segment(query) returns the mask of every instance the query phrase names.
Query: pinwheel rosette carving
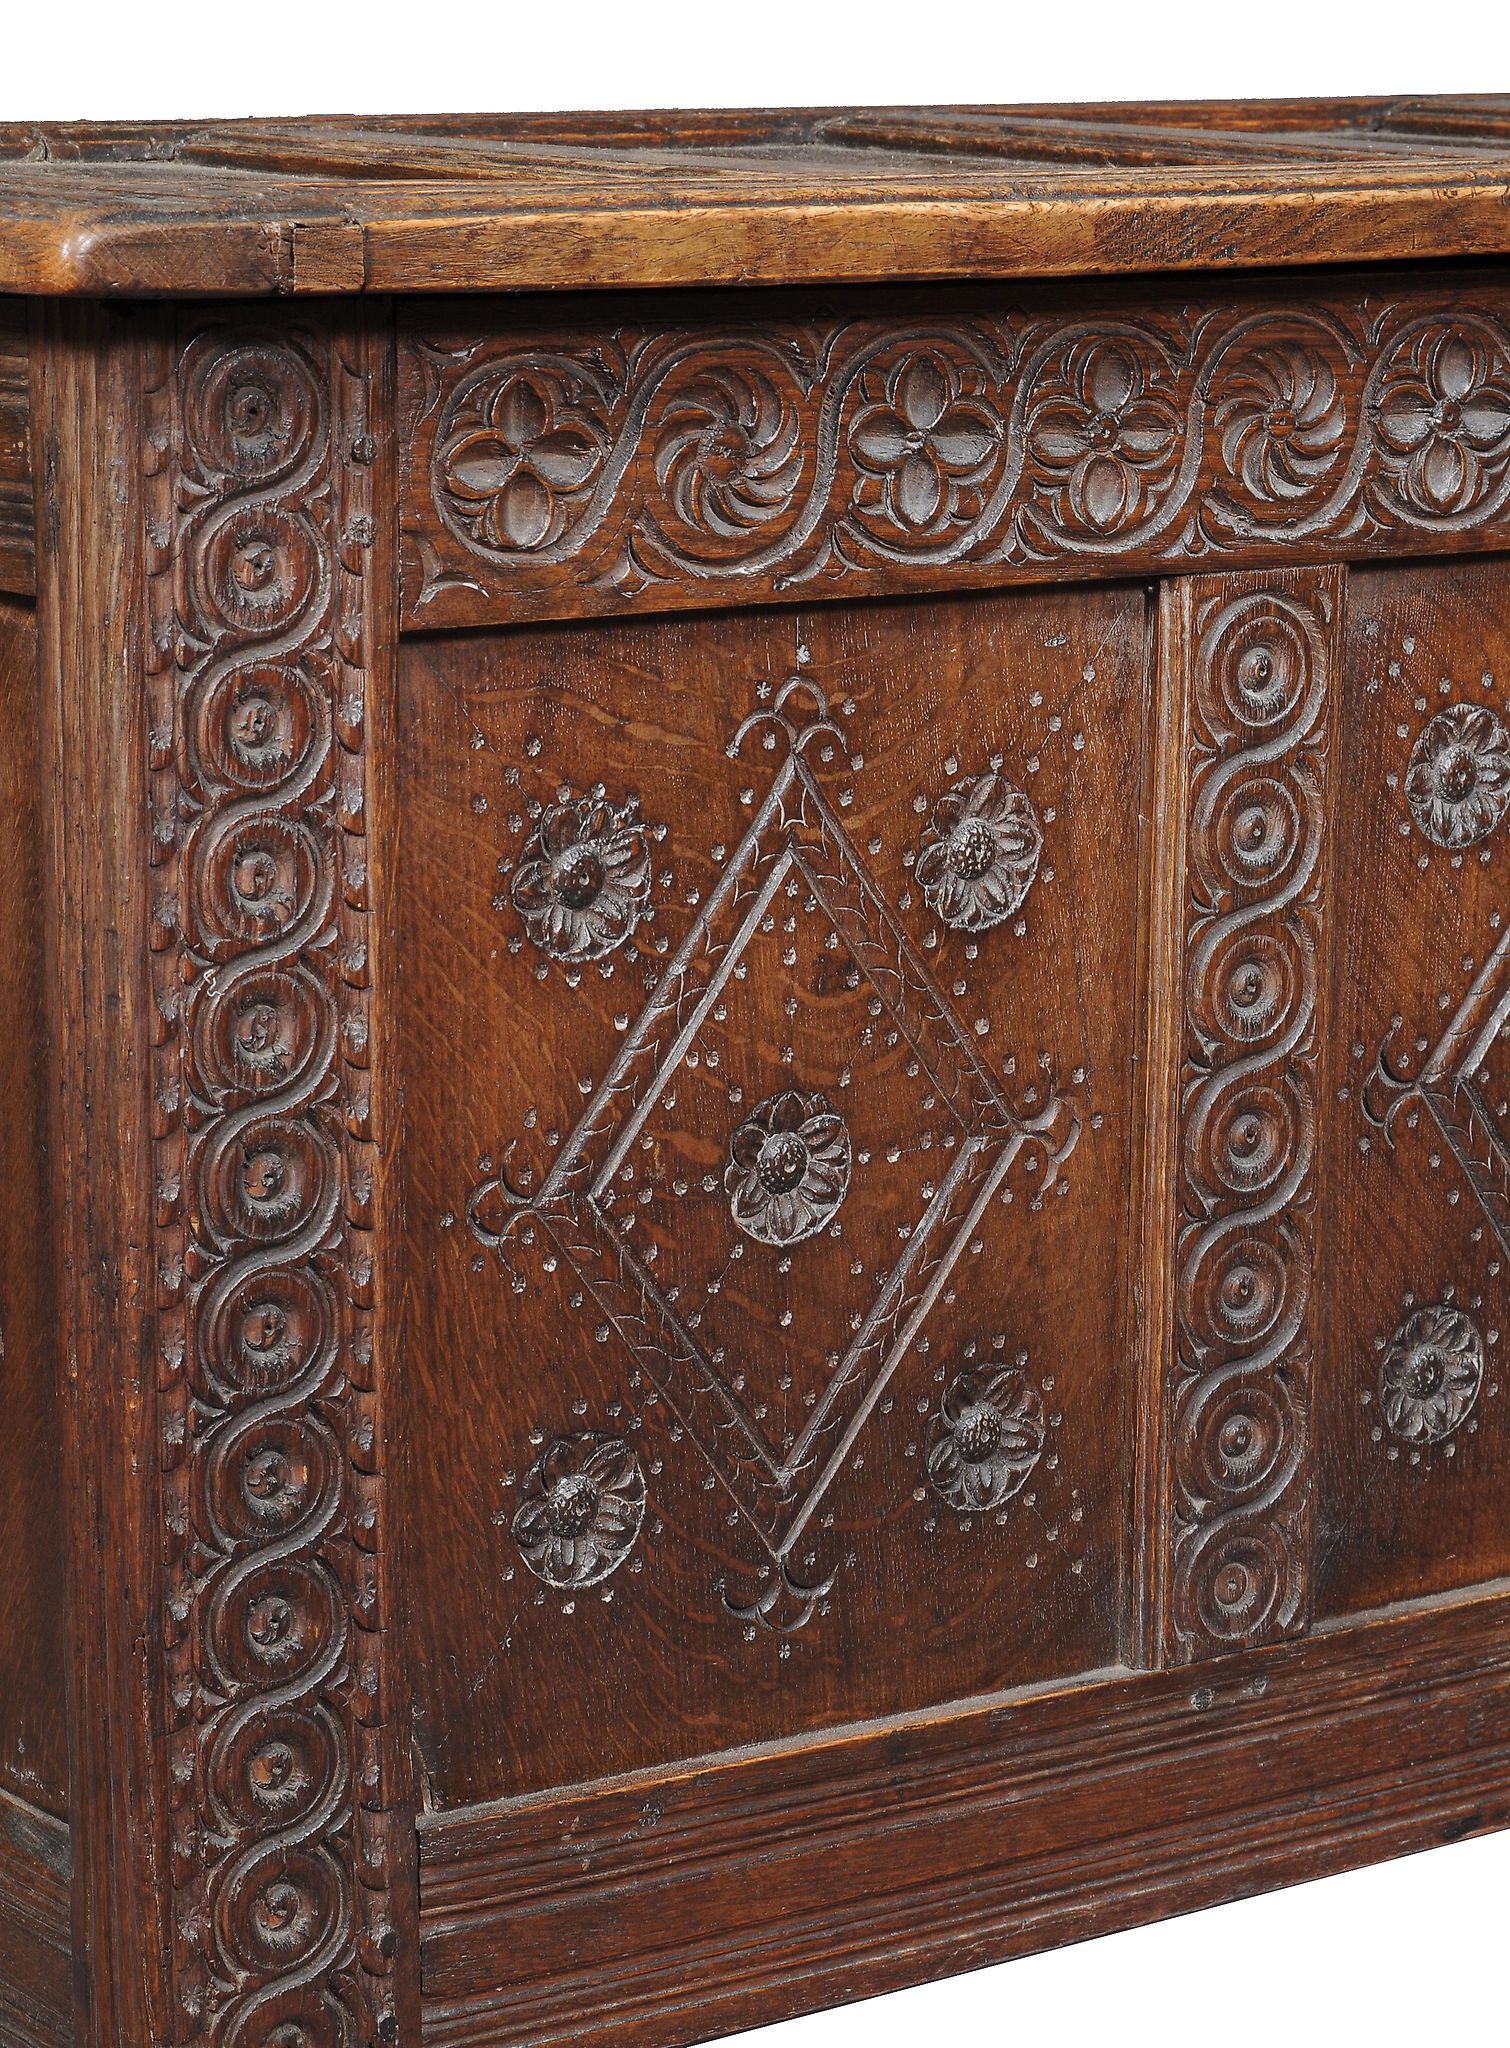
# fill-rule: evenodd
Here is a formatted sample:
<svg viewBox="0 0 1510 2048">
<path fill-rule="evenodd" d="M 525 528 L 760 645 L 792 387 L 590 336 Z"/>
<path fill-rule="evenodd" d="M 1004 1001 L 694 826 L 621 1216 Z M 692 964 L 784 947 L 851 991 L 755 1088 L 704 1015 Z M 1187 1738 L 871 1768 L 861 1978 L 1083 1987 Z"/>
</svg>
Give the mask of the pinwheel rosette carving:
<svg viewBox="0 0 1510 2048">
<path fill-rule="evenodd" d="M 1345 461 L 1351 438 L 1346 397 L 1327 353 L 1296 341 L 1276 341 L 1251 346 L 1223 362 L 1211 386 L 1212 421 L 1223 465 L 1241 491 L 1245 512 L 1290 519 L 1327 487 Z"/>
<path fill-rule="evenodd" d="M 695 556 L 737 553 L 768 527 L 778 526 L 797 502 L 808 461 L 800 396 L 789 374 L 775 375 L 755 366 L 716 361 L 695 365 L 669 383 L 662 400 L 655 442 L 654 471 L 663 499 L 657 518 L 679 549 Z"/>
</svg>

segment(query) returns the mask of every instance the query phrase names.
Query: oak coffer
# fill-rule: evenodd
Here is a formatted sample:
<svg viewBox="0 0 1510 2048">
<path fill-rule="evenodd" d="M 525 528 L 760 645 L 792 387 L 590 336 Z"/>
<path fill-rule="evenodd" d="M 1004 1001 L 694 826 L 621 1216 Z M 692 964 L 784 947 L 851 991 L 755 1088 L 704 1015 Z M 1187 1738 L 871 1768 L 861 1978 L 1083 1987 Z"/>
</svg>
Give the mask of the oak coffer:
<svg viewBox="0 0 1510 2048">
<path fill-rule="evenodd" d="M 1510 100 L 0 129 L 0 1084 L 0 2038 L 83 2048 L 660 2048 L 1510 1822 Z"/>
</svg>

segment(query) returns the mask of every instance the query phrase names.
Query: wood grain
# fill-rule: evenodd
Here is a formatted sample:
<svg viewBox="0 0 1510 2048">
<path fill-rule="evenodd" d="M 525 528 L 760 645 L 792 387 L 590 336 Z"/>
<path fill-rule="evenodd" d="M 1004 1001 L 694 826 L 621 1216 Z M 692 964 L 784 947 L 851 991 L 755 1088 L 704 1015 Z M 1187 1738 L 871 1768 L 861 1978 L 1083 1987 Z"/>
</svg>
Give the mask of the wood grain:
<svg viewBox="0 0 1510 2048">
<path fill-rule="evenodd" d="M 1093 994 L 1134 984 L 1137 864 L 1104 851 L 1136 840 L 1147 612 L 1142 591 L 1102 591 L 753 613 L 408 642 L 402 667 L 401 1023 L 412 1329 L 403 1427 L 415 1466 L 406 1508 L 419 1736 L 434 1802 L 447 1806 L 864 1716 L 922 1709 L 1002 1681 L 1070 1674 L 1124 1655 L 1131 1448 L 1127 1257 L 1135 1011 Z M 655 910 L 593 959 L 590 929 L 527 920 L 542 831 L 555 835 L 597 786 L 644 821 L 617 826 L 626 860 L 645 845 Z M 541 1460 L 594 1434 L 628 1444 L 648 1502 L 636 1542 L 607 1541 L 596 1571 L 523 1533 Z M 739 1131 L 791 1091 L 816 1102 L 847 1162 L 840 1205 L 767 1210 L 730 1151 Z M 998 776 L 1003 816 L 1042 834 L 1034 858 L 1001 872 L 1023 891 L 1012 913 L 972 927 L 932 843 L 942 800 Z M 1019 1448 L 965 1470 L 950 1422 L 980 1401 L 982 1431 L 1022 1430 Z M 813 719 L 797 778 L 775 705 L 789 674 L 804 678 L 780 715 Z M 781 868 L 788 831 L 804 865 Z"/>
<path fill-rule="evenodd" d="M 72 2048 L 77 2038 L 73 2019 L 70 1922 L 71 1847 L 67 1827 L 52 1817 L 0 1791 L 0 2029 L 0 2038 L 11 2048 Z"/>
<path fill-rule="evenodd" d="M 141 502 L 143 357 L 129 322 L 97 308 L 57 306 L 42 311 L 33 366 L 33 443 L 41 509 L 38 556 L 39 728 L 45 865 L 50 1144 L 55 1184 L 69 1192 L 53 1214 L 58 1259 L 69 1596 L 73 1947 L 78 2029 L 84 2041 L 160 2042 L 172 2038 L 165 1986 L 165 1786 L 152 1757 L 161 1528 L 157 1488 L 142 1478 L 156 1470 L 152 1143 L 151 1139 L 150 866 L 143 856 L 143 786 L 122 764 L 145 760 L 143 547 L 135 524 L 119 516 L 122 484 Z"/>
<path fill-rule="evenodd" d="M 0 302 L 0 589 L 30 596 L 35 583 L 33 506 L 29 424 L 29 353 L 26 312 L 23 301 Z"/>
<path fill-rule="evenodd" d="M 1488 97 L 1456 101 L 1299 102 L 1192 108 L 815 110 L 774 115 L 655 114 L 532 120 L 487 119 L 11 126 L 0 133 L 0 290 L 89 294 L 463 291 L 1067 275 L 1507 254 L 1506 100 Z"/>
<path fill-rule="evenodd" d="M 1365 1619 L 1355 1629 L 1236 1659 L 1210 1674 L 1121 1677 L 1036 1699 L 981 1701 L 936 1720 L 859 1730 L 801 1747 L 426 1821 L 421 1839 L 427 2042 L 439 2048 L 489 2048 L 563 2040 L 680 2043 L 773 2020 L 1471 1834 L 1510 1822 L 1510 1602 L 1499 1588 L 1475 1604 Z M 1430 1711 L 1423 1711 L 1421 1672 L 1431 1670 Z"/>
<path fill-rule="evenodd" d="M 676 2044 L 1510 1822 L 1510 1053 L 1510 99 L 1419 100 L 0 126 L 0 1088 L 0 2038 L 32 2048 L 376 2048 Z"/>
<path fill-rule="evenodd" d="M 62 1481 L 56 1276 L 53 1261 L 44 1016 L 44 842 L 37 739 L 37 625 L 31 607 L 0 600 L 0 718 L 7 736 L 0 760 L 0 951 L 7 965 L 0 981 L 0 1089 L 7 1111 L 0 1125 L 0 1464 L 0 1552 L 10 1561 L 0 1580 L 0 1666 L 9 1676 L 0 1698 L 0 1788 L 61 1819 L 69 1808 L 68 1746 L 64 1707 L 70 1651 L 64 1596 L 64 1540 L 57 1504 Z"/>
</svg>

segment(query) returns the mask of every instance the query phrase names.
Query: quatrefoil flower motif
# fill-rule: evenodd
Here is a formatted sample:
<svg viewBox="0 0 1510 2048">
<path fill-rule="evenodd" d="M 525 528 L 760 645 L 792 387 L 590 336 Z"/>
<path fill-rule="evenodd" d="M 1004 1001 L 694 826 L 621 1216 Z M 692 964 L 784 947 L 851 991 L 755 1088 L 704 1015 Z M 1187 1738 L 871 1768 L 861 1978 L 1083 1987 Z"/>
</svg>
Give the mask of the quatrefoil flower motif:
<svg viewBox="0 0 1510 2048">
<path fill-rule="evenodd" d="M 1422 1307 L 1406 1318 L 1387 1346 L 1379 1369 L 1378 1392 L 1381 1414 L 1392 1435 L 1404 1442 L 1419 1445 L 1443 1442 L 1466 1420 L 1476 1401 L 1483 1378 L 1484 1341 L 1476 1325 L 1465 1313 L 1446 1302 Z"/>
<path fill-rule="evenodd" d="M 846 1196 L 851 1172 L 851 1147 L 847 1126 L 822 1095 L 789 1090 L 761 1102 L 733 1133 L 724 1179 L 735 1224 L 746 1236 L 770 1246 L 790 1246 L 815 1234 L 834 1216 Z"/>
<path fill-rule="evenodd" d="M 441 453 L 443 482 L 455 512 L 474 539 L 485 546 L 508 551 L 531 552 L 559 539 L 571 501 L 595 479 L 604 455 L 590 422 L 551 383 L 520 373 L 506 377 L 484 403 L 478 423 L 453 437 Z"/>
<path fill-rule="evenodd" d="M 1002 922 L 1019 910 L 1037 873 L 1043 832 L 1031 800 L 1022 790 L 995 772 L 958 781 L 936 804 L 921 841 L 913 873 L 930 908 L 951 928 L 980 933 Z"/>
<path fill-rule="evenodd" d="M 999 445 L 999 426 L 986 409 L 963 396 L 958 367 L 945 355 L 931 351 L 910 356 L 887 375 L 882 399 L 861 409 L 851 429 L 851 448 L 857 469 L 880 484 L 884 509 L 891 522 L 914 534 L 951 523 L 959 516 L 962 494 L 988 476 Z"/>
<path fill-rule="evenodd" d="M 1181 418 L 1172 404 L 1148 390 L 1147 371 L 1130 344 L 1119 338 L 1096 337 L 1077 346 L 1063 361 L 1052 365 L 1031 397 L 1026 416 L 1026 441 L 1035 461 L 1052 476 L 1062 479 L 1069 522 L 1091 536 L 1106 537 L 1135 526 L 1157 508 L 1176 472 L 1181 446 Z"/>
<path fill-rule="evenodd" d="M 1510 454 L 1510 369 L 1502 354 L 1474 331 L 1433 333 L 1418 338 L 1405 357 L 1403 370 L 1387 381 L 1378 405 L 1377 421 L 1387 467 L 1402 494 L 1416 510 L 1428 516 L 1449 517 L 1467 512 L 1494 486 Z"/>
<path fill-rule="evenodd" d="M 964 1513 L 987 1512 L 1002 1505 L 1020 1491 L 1043 1453 L 1046 1430 L 1041 1396 L 1021 1369 L 1009 1365 L 983 1370 L 964 1368 L 946 1389 L 930 1429 L 926 1466 L 931 1485 L 948 1505 Z"/>
<path fill-rule="evenodd" d="M 645 1513 L 647 1483 L 635 1451 L 622 1439 L 589 1433 L 554 1439 L 526 1475 L 521 1486 L 522 1499 L 512 1522 L 512 1534 L 529 1569 L 547 1584 L 564 1590 L 588 1587 L 603 1581 L 626 1560 L 640 1531 Z"/>
<path fill-rule="evenodd" d="M 1456 702 L 1437 714 L 1423 729 L 1414 746 L 1406 774 L 1405 791 L 1414 820 L 1427 839 L 1444 848 L 1461 849 L 1475 845 L 1490 834 L 1510 806 L 1510 735 L 1496 713 L 1487 706 Z"/>
<path fill-rule="evenodd" d="M 617 808 L 596 795 L 554 803 L 542 813 L 512 879 L 510 895 L 532 941 L 553 958 L 565 962 L 599 960 L 628 940 L 649 907 L 652 867 L 648 838 L 634 797 Z"/>
</svg>

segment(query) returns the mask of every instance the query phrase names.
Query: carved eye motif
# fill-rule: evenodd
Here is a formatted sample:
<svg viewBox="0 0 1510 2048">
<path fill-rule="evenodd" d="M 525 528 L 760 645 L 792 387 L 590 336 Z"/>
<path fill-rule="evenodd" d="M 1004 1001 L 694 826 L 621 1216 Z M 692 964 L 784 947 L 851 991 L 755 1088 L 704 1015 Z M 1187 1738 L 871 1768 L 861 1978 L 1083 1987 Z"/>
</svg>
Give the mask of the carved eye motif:
<svg viewBox="0 0 1510 2048">
<path fill-rule="evenodd" d="M 1443 1443 L 1468 1418 L 1477 1400 L 1483 1378 L 1484 1344 L 1480 1330 L 1465 1313 L 1446 1302 L 1419 1308 L 1400 1325 L 1386 1349 L 1379 1369 L 1378 1395 L 1382 1416 L 1392 1435 L 1413 1446 Z"/>
<path fill-rule="evenodd" d="M 847 1194 L 851 1169 L 851 1145 L 846 1125 L 821 1094 L 808 1096 L 795 1089 L 763 1100 L 734 1132 L 724 1176 L 734 1223 L 748 1237 L 771 1246 L 793 1245 L 815 1234 L 834 1216 Z"/>
<path fill-rule="evenodd" d="M 617 808 L 594 796 L 552 804 L 543 812 L 512 878 L 510 895 L 532 941 L 551 957 L 564 962 L 598 960 L 626 942 L 649 911 L 652 870 L 647 832 L 634 797 Z"/>
<path fill-rule="evenodd" d="M 1044 834 L 1028 795 L 1002 776 L 992 773 L 959 781 L 937 802 L 923 836 L 913 873 L 930 908 L 951 928 L 980 933 L 1005 921 L 1019 910 L 1037 873 Z"/>
<path fill-rule="evenodd" d="M 609 1577 L 629 1556 L 643 1523 L 646 1500 L 645 1476 L 635 1453 L 623 1439 L 588 1433 L 554 1439 L 526 1475 L 520 1488 L 523 1498 L 511 1524 L 513 1536 L 529 1569 L 544 1582 L 559 1589 L 587 1588 Z"/>
</svg>

